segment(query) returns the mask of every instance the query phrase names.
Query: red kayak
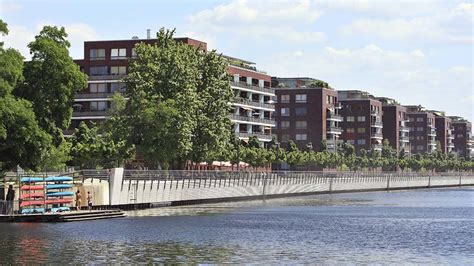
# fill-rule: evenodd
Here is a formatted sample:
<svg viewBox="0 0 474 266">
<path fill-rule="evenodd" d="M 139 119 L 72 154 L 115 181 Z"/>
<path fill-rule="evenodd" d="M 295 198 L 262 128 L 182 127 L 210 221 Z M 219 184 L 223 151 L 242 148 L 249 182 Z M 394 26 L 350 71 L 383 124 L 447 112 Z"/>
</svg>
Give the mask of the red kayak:
<svg viewBox="0 0 474 266">
<path fill-rule="evenodd" d="M 24 185 L 19 189 L 24 190 L 44 190 L 44 186 L 42 185 Z"/>
<path fill-rule="evenodd" d="M 22 207 L 34 205 L 53 204 L 60 204 L 71 203 L 72 201 L 72 199 L 53 199 L 49 200 L 41 200 L 25 201 L 21 202 L 20 207 Z"/>
<path fill-rule="evenodd" d="M 24 200 L 22 199 L 35 198 L 44 198 L 44 192 L 35 192 L 31 193 L 26 193 L 21 195 L 20 198 L 20 199 Z"/>
</svg>

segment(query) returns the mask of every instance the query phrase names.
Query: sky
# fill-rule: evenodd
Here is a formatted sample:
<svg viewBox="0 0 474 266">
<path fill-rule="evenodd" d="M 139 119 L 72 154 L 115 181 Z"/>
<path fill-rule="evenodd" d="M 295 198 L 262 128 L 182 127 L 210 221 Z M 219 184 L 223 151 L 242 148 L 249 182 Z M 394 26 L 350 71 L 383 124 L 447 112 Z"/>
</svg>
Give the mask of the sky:
<svg viewBox="0 0 474 266">
<path fill-rule="evenodd" d="M 9 24 L 10 34 L 3 38 L 6 46 L 17 49 L 28 59 L 30 55 L 26 46 L 44 25 L 60 25 L 65 27 L 72 45 L 70 52 L 74 59 L 83 59 L 83 42 L 90 40 L 128 39 L 134 36 L 146 38 L 146 29 L 151 29 L 154 35 L 161 27 L 176 29 L 176 37 L 189 37 L 207 42 L 209 47 L 221 53 L 255 62 L 258 69 L 266 71 L 269 75 L 283 77 L 310 77 L 322 79 L 338 90 L 354 89 L 367 91 L 374 95 L 393 98 L 406 105 L 421 105 L 429 109 L 445 111 L 447 115 L 462 116 L 474 122 L 474 45 L 474 3 L 470 1 L 425 1 L 421 0 L 403 1 L 333 0 L 273 1 L 265 0 L 193 1 L 189 0 L 161 1 L 142 0 L 128 1 L 51 0 L 25 1 L 14 1 L 0 0 L 0 17 Z"/>
</svg>

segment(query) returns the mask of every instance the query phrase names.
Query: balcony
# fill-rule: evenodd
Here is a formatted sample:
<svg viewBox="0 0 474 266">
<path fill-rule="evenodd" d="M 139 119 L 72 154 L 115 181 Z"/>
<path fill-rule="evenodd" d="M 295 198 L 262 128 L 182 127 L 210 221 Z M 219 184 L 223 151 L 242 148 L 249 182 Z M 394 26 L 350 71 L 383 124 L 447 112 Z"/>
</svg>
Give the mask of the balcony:
<svg viewBox="0 0 474 266">
<path fill-rule="evenodd" d="M 263 108 L 268 109 L 272 111 L 275 111 L 275 105 L 272 104 L 262 103 L 256 101 L 252 101 L 252 100 L 239 97 L 236 97 L 234 101 L 234 103 L 239 104 L 246 105 L 258 108 Z"/>
<path fill-rule="evenodd" d="M 327 116 L 327 121 L 343 122 L 341 121 L 343 121 L 343 117 L 339 115 L 330 113 L 328 113 Z"/>
<path fill-rule="evenodd" d="M 400 132 L 410 132 L 409 127 L 404 126 L 400 126 L 399 129 Z"/>
<path fill-rule="evenodd" d="M 276 123 L 274 120 L 262 118 L 258 118 L 243 116 L 232 114 L 228 116 L 232 121 L 237 122 L 247 122 L 250 124 L 254 124 L 263 125 L 261 124 L 269 125 L 273 127 L 277 124 Z"/>
<path fill-rule="evenodd" d="M 338 127 L 328 127 L 327 129 L 327 133 L 330 134 L 335 134 L 337 135 L 342 134 L 342 129 Z"/>
<path fill-rule="evenodd" d="M 110 75 L 100 75 L 94 76 L 90 75 L 89 77 L 89 81 L 107 80 L 120 80 L 124 79 L 127 75 L 112 75 L 108 74 Z"/>
<path fill-rule="evenodd" d="M 456 139 L 455 138 L 455 136 L 451 134 L 448 134 L 447 137 L 447 139 L 452 140 Z"/>
<path fill-rule="evenodd" d="M 334 106 L 335 109 L 342 109 L 342 104 L 338 102 L 338 104 L 337 102 Z"/>
<path fill-rule="evenodd" d="M 108 115 L 107 111 L 84 111 L 82 112 L 73 112 L 72 115 L 72 119 L 78 118 L 83 119 L 85 119 L 86 116 L 88 120 L 89 119 L 105 119 Z"/>
<path fill-rule="evenodd" d="M 436 131 L 434 130 L 428 130 L 428 136 L 432 137 L 436 137 Z"/>
<path fill-rule="evenodd" d="M 436 142 L 434 141 L 428 141 L 428 146 L 436 146 Z"/>
<path fill-rule="evenodd" d="M 371 138 L 374 139 L 383 139 L 383 134 L 381 133 L 371 133 Z"/>
<path fill-rule="evenodd" d="M 252 136 L 256 136 L 259 140 L 264 141 L 271 141 L 273 137 L 273 135 L 271 134 L 257 133 L 253 133 L 239 132 L 235 134 L 241 139 L 247 139 L 251 137 Z"/>
<path fill-rule="evenodd" d="M 371 110 L 370 113 L 372 116 L 378 116 L 379 114 L 377 111 L 373 110 Z"/>
<path fill-rule="evenodd" d="M 409 137 L 407 136 L 401 136 L 399 139 L 400 142 L 408 143 L 409 141 Z"/>
<path fill-rule="evenodd" d="M 231 81 L 230 84 L 235 87 L 260 92 L 267 94 L 268 94 L 271 96 L 275 96 L 275 93 L 273 89 L 251 85 L 248 84 L 243 82 L 237 82 Z"/>
<path fill-rule="evenodd" d="M 383 123 L 379 121 L 371 121 L 371 126 L 374 127 L 383 128 Z"/>
<path fill-rule="evenodd" d="M 97 99 L 105 99 L 110 98 L 115 94 L 113 93 L 79 93 L 81 94 L 76 94 L 75 99 L 76 100 Z"/>
</svg>

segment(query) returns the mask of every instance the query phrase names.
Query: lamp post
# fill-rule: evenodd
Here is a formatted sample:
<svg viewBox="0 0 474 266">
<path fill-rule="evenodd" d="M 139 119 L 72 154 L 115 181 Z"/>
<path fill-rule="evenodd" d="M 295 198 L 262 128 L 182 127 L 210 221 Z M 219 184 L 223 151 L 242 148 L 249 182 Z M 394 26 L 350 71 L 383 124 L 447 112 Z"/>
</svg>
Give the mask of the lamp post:
<svg viewBox="0 0 474 266">
<path fill-rule="evenodd" d="M 277 148 L 276 157 L 277 155 L 276 159 L 277 163 L 277 171 L 281 170 L 280 169 L 280 162 L 279 157 L 280 147 L 280 143 L 277 141 L 275 144 Z"/>
</svg>

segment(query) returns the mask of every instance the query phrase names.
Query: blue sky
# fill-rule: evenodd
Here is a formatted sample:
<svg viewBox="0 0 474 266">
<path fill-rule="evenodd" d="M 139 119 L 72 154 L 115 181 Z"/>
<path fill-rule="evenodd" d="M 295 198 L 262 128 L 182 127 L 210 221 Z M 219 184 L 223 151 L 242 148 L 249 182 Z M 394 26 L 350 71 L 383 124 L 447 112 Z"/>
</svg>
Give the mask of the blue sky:
<svg viewBox="0 0 474 266">
<path fill-rule="evenodd" d="M 355 89 L 366 90 L 377 96 L 393 97 L 405 104 L 420 104 L 428 108 L 445 111 L 449 115 L 460 115 L 474 121 L 473 43 L 474 5 L 471 1 L 399 1 L 344 1 L 340 0 L 294 1 L 246 1 L 242 0 L 226 1 L 69 1 L 65 0 L 33 1 L 10 1 L 0 0 L 0 17 L 8 23 L 11 32 L 4 40 L 7 46 L 15 47 L 28 58 L 26 45 L 45 24 L 63 25 L 70 34 L 71 54 L 74 58 L 83 58 L 83 40 L 129 39 L 133 36 L 145 37 L 147 27 L 155 32 L 161 27 L 176 28 L 178 36 L 187 36 L 208 42 L 209 47 L 225 54 L 257 62 L 257 67 L 275 76 L 307 76 L 323 79 L 337 89 Z"/>
</svg>

